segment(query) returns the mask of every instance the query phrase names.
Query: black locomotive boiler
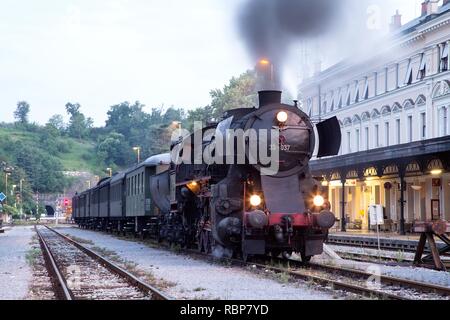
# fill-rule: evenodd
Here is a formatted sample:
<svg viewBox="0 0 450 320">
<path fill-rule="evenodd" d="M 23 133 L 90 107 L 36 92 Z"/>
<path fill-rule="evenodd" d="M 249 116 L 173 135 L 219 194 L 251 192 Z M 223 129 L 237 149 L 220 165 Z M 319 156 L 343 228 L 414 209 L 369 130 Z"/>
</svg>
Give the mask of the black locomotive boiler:
<svg viewBox="0 0 450 320">
<path fill-rule="evenodd" d="M 220 123 L 202 129 L 173 143 L 171 147 L 171 156 L 165 155 L 156 156 L 108 181 L 102 181 L 99 186 L 74 197 L 74 219 L 81 227 L 134 232 L 155 237 L 160 241 L 166 241 L 184 246 L 196 246 L 202 251 L 224 256 L 241 255 L 245 260 L 254 255 L 299 253 L 305 261 L 321 253 L 329 230 L 335 222 L 335 216 L 330 211 L 327 195 L 320 182 L 311 177 L 309 162 L 313 155 L 316 143 L 315 128 L 309 117 L 295 105 L 282 104 L 280 91 L 261 91 L 259 95 L 259 107 L 236 109 L 226 112 Z M 315 125 L 319 140 L 318 157 L 336 155 L 340 147 L 341 136 L 339 123 L 335 117 Z M 267 155 L 277 152 L 275 172 L 268 171 L 268 164 L 253 157 L 249 150 L 255 145 Z M 232 149 L 226 147 L 218 140 L 228 137 L 229 132 L 255 132 L 255 135 L 244 135 L 242 141 L 235 137 Z M 109 199 L 95 197 L 96 188 L 104 188 L 110 183 Z M 205 154 L 215 156 L 216 162 L 205 161 Z M 277 133 L 276 143 L 269 137 L 272 131 Z M 105 213 L 91 212 L 102 208 L 110 211 Z M 95 201 L 107 201 L 107 206 L 95 203 Z M 113 216 L 110 208 L 116 208 Z M 117 210 L 118 202 L 122 210 Z M 267 136 L 261 135 L 266 130 Z"/>
</svg>

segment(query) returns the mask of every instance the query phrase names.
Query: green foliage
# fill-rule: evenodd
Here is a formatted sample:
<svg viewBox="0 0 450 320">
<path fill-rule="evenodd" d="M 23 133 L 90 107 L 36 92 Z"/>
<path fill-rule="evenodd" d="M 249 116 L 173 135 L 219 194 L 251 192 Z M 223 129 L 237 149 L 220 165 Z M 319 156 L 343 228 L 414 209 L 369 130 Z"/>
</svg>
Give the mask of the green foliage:
<svg viewBox="0 0 450 320">
<path fill-rule="evenodd" d="M 44 126 L 27 122 L 30 106 L 25 102 L 19 102 L 15 115 L 18 122 L 14 124 L 0 124 L 0 160 L 8 163 L 17 169 L 12 178 L 16 182 L 23 178 L 26 182 L 25 191 L 28 203 L 24 203 L 24 208 L 29 211 L 33 209 L 32 193 L 38 191 L 42 193 L 60 192 L 72 182 L 62 171 L 88 171 L 97 175 L 105 175 L 105 167 L 124 168 L 136 163 L 136 155 L 132 148 L 137 146 L 141 148 L 141 160 L 158 153 L 169 152 L 172 134 L 177 128 L 180 121 L 182 128 L 192 131 L 194 122 L 199 121 L 206 125 L 220 121 L 224 111 L 236 108 L 252 107 L 256 104 L 255 81 L 255 73 L 249 71 L 233 79 L 223 88 L 210 91 L 212 101 L 210 105 L 185 112 L 182 108 L 161 106 L 144 111 L 145 106 L 138 101 L 134 103 L 124 102 L 112 106 L 107 114 L 108 118 L 104 127 L 92 128 L 93 121 L 82 113 L 80 103 L 66 103 L 65 110 L 70 117 L 67 125 L 60 114 L 53 115 Z"/>
<path fill-rule="evenodd" d="M 23 124 L 23 125 L 28 123 L 28 117 L 30 110 L 30 106 L 27 102 L 23 101 L 21 101 L 17 103 L 17 107 L 15 113 L 14 111 L 14 116 L 18 123 Z"/>
<path fill-rule="evenodd" d="M 69 126 L 67 130 L 70 137 L 75 138 L 82 139 L 87 137 L 92 126 L 93 122 L 91 118 L 87 118 L 80 111 L 81 106 L 77 103 L 73 104 L 68 102 L 65 107 L 67 112 L 70 116 Z"/>
<path fill-rule="evenodd" d="M 257 104 L 256 83 L 256 77 L 255 73 L 251 71 L 248 71 L 237 78 L 233 77 L 228 84 L 222 90 L 218 89 L 212 90 L 210 93 L 212 99 L 211 106 L 213 109 L 213 114 L 216 119 L 220 117 L 223 113 L 225 111 L 237 108 L 249 108 L 253 107 Z"/>
</svg>

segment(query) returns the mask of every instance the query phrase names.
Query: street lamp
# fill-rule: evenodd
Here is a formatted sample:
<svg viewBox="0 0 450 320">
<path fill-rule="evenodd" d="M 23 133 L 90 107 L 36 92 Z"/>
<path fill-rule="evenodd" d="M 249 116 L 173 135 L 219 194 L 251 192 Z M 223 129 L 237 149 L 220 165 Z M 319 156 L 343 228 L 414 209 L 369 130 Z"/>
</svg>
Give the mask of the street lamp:
<svg viewBox="0 0 450 320">
<path fill-rule="evenodd" d="M 179 138 L 182 138 L 182 122 L 180 121 L 173 121 L 172 124 L 173 126 L 177 127 L 177 128 L 179 131 Z"/>
<path fill-rule="evenodd" d="M 112 177 L 112 168 L 106 168 L 106 169 L 109 173 L 109 177 Z"/>
<path fill-rule="evenodd" d="M 12 185 L 11 196 L 15 198 L 14 205 L 15 208 L 17 208 L 17 200 L 14 196 L 15 190 L 17 186 L 18 185 Z"/>
<path fill-rule="evenodd" d="M 19 182 L 20 188 L 19 186 L 20 196 L 20 214 L 23 215 L 23 185 L 24 179 L 20 179 L 20 184 Z"/>
<path fill-rule="evenodd" d="M 7 198 L 5 199 L 5 203 L 7 206 L 8 196 L 8 178 L 11 174 L 11 172 L 6 171 L 6 168 L 5 171 L 5 192 L 7 196 Z"/>
<path fill-rule="evenodd" d="M 140 155 L 141 147 L 133 147 L 133 149 L 137 154 L 137 161 L 139 165 L 140 162 Z"/>
</svg>

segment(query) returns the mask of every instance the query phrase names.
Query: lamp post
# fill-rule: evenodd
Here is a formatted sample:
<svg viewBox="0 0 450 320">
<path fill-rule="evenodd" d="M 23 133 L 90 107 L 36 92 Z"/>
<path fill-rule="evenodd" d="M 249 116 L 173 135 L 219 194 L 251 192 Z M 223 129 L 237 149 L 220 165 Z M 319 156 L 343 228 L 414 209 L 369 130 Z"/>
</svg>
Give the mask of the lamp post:
<svg viewBox="0 0 450 320">
<path fill-rule="evenodd" d="M 23 214 L 23 185 L 24 179 L 20 179 L 19 187 L 20 195 L 20 213 L 22 217 Z"/>
<path fill-rule="evenodd" d="M 137 154 L 137 162 L 139 165 L 140 161 L 140 155 L 141 147 L 133 147 L 133 149 Z"/>
<path fill-rule="evenodd" d="M 6 171 L 5 172 L 5 192 L 7 196 L 7 199 L 6 197 L 5 201 L 6 206 L 8 203 L 8 178 L 11 174 L 10 172 Z"/>
<path fill-rule="evenodd" d="M 112 168 L 106 168 L 106 169 L 109 173 L 109 177 L 112 177 Z"/>
<path fill-rule="evenodd" d="M 14 197 L 15 190 L 17 186 L 18 185 L 12 185 L 11 196 L 15 198 L 14 203 L 14 207 L 17 208 L 17 199 L 18 198 Z"/>
<path fill-rule="evenodd" d="M 172 124 L 173 126 L 177 127 L 177 128 L 179 131 L 179 139 L 182 139 L 182 122 L 180 121 L 173 121 Z"/>
</svg>

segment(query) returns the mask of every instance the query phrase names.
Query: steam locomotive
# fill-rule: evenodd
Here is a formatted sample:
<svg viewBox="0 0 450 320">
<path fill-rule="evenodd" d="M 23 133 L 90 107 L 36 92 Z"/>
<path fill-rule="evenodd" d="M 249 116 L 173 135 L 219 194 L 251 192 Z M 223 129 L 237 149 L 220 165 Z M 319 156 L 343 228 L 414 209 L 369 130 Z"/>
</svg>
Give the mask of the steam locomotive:
<svg viewBox="0 0 450 320">
<path fill-rule="evenodd" d="M 259 96 L 259 107 L 229 110 L 225 113 L 220 123 L 196 130 L 193 134 L 173 141 L 170 154 L 156 155 L 126 171 L 101 181 L 93 188 L 76 195 L 73 199 L 73 218 L 80 227 L 106 231 L 130 232 L 185 247 L 197 246 L 199 251 L 227 257 L 240 254 L 245 261 L 256 255 L 288 256 L 294 252 L 299 253 L 304 261 L 309 261 L 311 257 L 323 253 L 323 243 L 336 219 L 330 208 L 326 191 L 320 182 L 312 177 L 308 165 L 315 149 L 317 135 L 320 141 L 317 157 L 336 155 L 339 150 L 341 141 L 340 125 L 335 117 L 314 125 L 309 117 L 295 105 L 281 104 L 281 91 L 260 91 Z M 270 163 L 263 161 L 261 154 L 273 156 Z M 212 157 L 214 161 L 205 160 L 205 155 Z M 253 146 L 257 151 L 256 156 L 251 150 Z M 230 136 L 230 133 L 244 133 Z"/>
</svg>

